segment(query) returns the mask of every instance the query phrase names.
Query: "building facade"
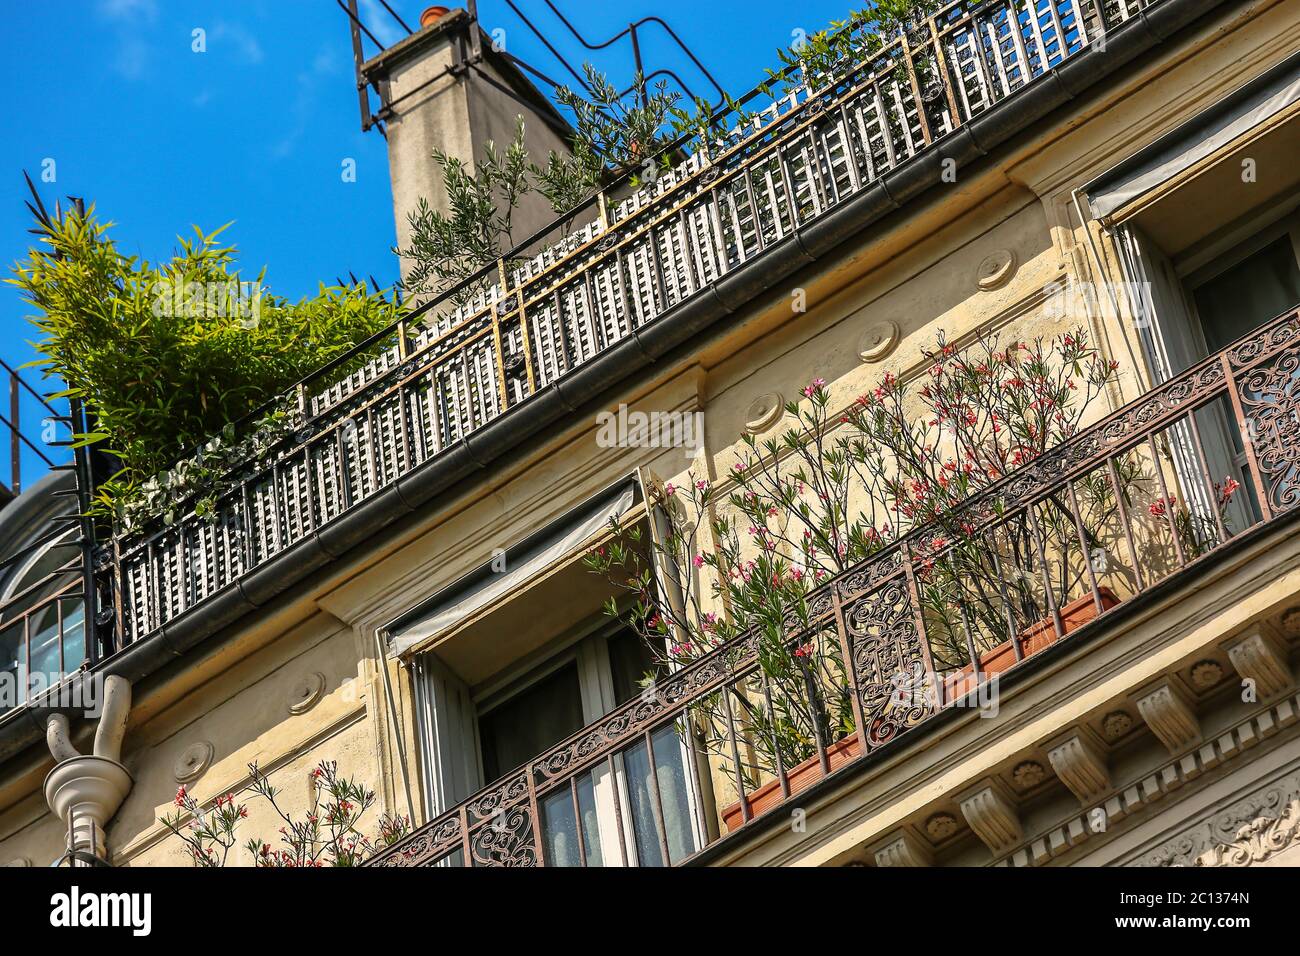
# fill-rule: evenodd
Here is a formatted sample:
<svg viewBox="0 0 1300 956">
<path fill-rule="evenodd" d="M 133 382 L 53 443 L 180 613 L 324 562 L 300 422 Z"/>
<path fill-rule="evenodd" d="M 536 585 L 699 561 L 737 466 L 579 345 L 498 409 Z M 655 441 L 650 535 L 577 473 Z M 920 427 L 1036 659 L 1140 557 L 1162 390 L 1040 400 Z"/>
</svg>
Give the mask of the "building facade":
<svg viewBox="0 0 1300 956">
<path fill-rule="evenodd" d="M 111 675 L 112 699 L 96 722 L 35 699 L 0 714 L 0 864 L 47 865 L 74 845 L 123 866 L 186 864 L 184 846 L 159 822 L 181 784 L 202 804 L 246 786 L 254 762 L 296 807 L 310 805 L 321 760 L 375 789 L 380 810 L 412 818 L 413 833 L 376 857 L 377 865 L 1268 865 L 1300 862 L 1300 705 L 1293 658 L 1300 633 L 1300 537 L 1296 537 L 1300 431 L 1300 6 L 1283 0 L 1071 0 L 1058 2 L 944 5 L 864 62 L 749 103 L 755 113 L 641 188 L 599 198 L 556 228 L 545 250 L 459 302 L 425 301 L 351 366 L 325 371 L 297 391 L 303 428 L 231 486 L 212 520 L 192 517 L 100 550 L 100 626 L 109 649 L 68 681 Z M 654 561 L 686 489 L 703 480 L 716 494 L 704 520 L 730 515 L 756 442 L 779 439 L 823 379 L 829 432 L 890 373 L 906 384 L 925 381 L 939 332 L 957 348 L 1057 336 L 1080 324 L 1114 370 L 1076 434 L 958 506 L 997 580 L 1040 589 L 1042 619 L 1007 618 L 1007 642 L 973 616 L 956 633 L 934 614 L 928 573 L 951 552 L 920 524 L 814 588 L 787 641 L 839 661 L 808 699 L 844 701 L 845 721 L 817 727 L 796 764 L 763 742 L 774 689 L 751 632 L 657 673 L 639 634 L 601 609 L 620 592 L 583 559 L 631 528 L 663 592 L 701 596 L 691 613 L 728 616 L 702 564 L 686 582 Z M 74 766 L 93 747 L 127 774 L 99 842 L 52 812 L 47 774 Z M 1140 472 L 1140 493 L 1079 505 L 1089 488 Z M 272 835 L 280 824 L 255 803 L 241 832 Z M 458 34 L 434 25 L 425 44 L 432 57 Z M 1006 567 L 1010 534 L 1030 542 L 1023 563 Z"/>
</svg>

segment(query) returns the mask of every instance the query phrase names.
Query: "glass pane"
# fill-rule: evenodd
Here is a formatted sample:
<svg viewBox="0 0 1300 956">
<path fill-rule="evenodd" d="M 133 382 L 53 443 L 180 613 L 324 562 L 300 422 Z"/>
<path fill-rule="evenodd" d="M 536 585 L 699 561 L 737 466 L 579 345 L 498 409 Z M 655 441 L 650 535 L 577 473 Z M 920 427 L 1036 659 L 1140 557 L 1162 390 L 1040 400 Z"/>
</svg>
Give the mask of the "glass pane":
<svg viewBox="0 0 1300 956">
<path fill-rule="evenodd" d="M 74 671 L 82 664 L 86 657 L 86 651 L 84 635 L 84 606 L 80 599 L 62 601 L 63 611 L 63 657 L 65 674 Z"/>
<path fill-rule="evenodd" d="M 675 863 L 694 852 L 696 848 L 693 831 L 683 743 L 680 739 L 675 725 L 670 725 L 652 734 L 652 740 L 663 815 L 671 861 Z"/>
<path fill-rule="evenodd" d="M 583 726 L 579 677 L 576 662 L 570 662 L 478 718 L 485 777 L 487 781 L 494 781 L 509 771 L 529 761 Z"/>
<path fill-rule="evenodd" d="M 593 778 L 591 774 L 587 774 L 578 781 L 578 802 L 582 819 L 583 835 L 588 866 L 604 866 L 600 836 L 599 821 L 597 813 Z"/>
<path fill-rule="evenodd" d="M 641 693 L 645 677 L 657 673 L 654 656 L 642 637 L 631 629 L 623 629 L 608 637 L 608 650 L 617 705 L 622 704 Z"/>
<path fill-rule="evenodd" d="M 626 812 L 629 817 L 634 838 L 638 865 L 644 867 L 660 867 L 664 864 L 651 800 L 649 763 L 644 740 L 623 753 L 628 793 Z"/>
<path fill-rule="evenodd" d="M 25 675 L 26 671 L 22 624 L 20 620 L 0 630 L 0 713 L 24 702 L 26 698 Z"/>
<path fill-rule="evenodd" d="M 658 793 L 670 861 L 676 863 L 696 850 L 683 749 L 676 725 L 669 725 L 654 733 L 652 739 Z M 653 787 L 648 756 L 644 741 L 624 752 L 631 830 L 634 835 L 639 866 L 664 866 L 659 829 L 656 823 Z"/>
<path fill-rule="evenodd" d="M 551 866 L 576 867 L 582 865 L 582 857 L 585 852 L 587 866 L 602 866 L 603 862 L 592 775 L 588 774 L 577 780 L 576 791 L 577 806 L 582 819 L 582 839 L 579 841 L 574 811 L 574 794 L 567 786 L 544 798 L 541 808 L 546 846 L 546 865 Z"/>
<path fill-rule="evenodd" d="M 57 682 L 62 674 L 60 667 L 60 641 L 59 624 L 56 608 L 50 607 L 31 618 L 31 673 L 40 675 L 46 686 Z"/>
<path fill-rule="evenodd" d="M 1289 236 L 1284 235 L 1196 289 L 1194 295 L 1210 352 L 1217 351 L 1241 336 L 1300 303 L 1300 272 Z"/>
<path fill-rule="evenodd" d="M 560 867 L 577 867 L 583 865 L 577 832 L 572 795 L 568 787 L 564 787 L 544 799 L 541 805 L 541 813 L 546 845 L 546 865 Z"/>
</svg>

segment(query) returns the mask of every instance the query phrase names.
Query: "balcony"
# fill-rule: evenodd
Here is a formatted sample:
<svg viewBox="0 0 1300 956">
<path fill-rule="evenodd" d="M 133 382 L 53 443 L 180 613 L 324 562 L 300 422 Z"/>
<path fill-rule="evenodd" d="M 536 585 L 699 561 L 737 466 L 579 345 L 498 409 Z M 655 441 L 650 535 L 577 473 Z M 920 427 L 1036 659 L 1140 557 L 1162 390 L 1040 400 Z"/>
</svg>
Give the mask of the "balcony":
<svg viewBox="0 0 1300 956">
<path fill-rule="evenodd" d="M 935 546 L 936 528 L 920 527 L 808 595 L 806 617 L 789 617 L 787 647 L 816 647 L 818 655 L 840 663 L 810 680 L 783 681 L 766 673 L 758 658 L 759 635 L 744 633 L 661 680 L 644 693 L 426 824 L 373 862 L 377 865 L 592 865 L 595 858 L 633 860 L 637 842 L 659 843 L 658 859 L 681 863 L 789 803 L 792 796 L 822 778 L 848 775 L 865 757 L 896 745 L 915 728 L 971 702 L 1023 661 L 1060 643 L 1087 642 L 1130 603 L 1195 577 L 1245 534 L 1284 521 L 1300 500 L 1300 315 L 1291 311 L 1093 425 L 960 505 L 950 525 L 971 527 L 980 567 L 966 576 L 1031 588 L 1043 618 L 1027 621 L 1024 602 L 1003 587 L 988 595 L 972 580 L 940 595 L 951 610 L 935 609 L 933 571 L 967 543 Z M 774 695 L 797 696 L 794 706 L 824 712 L 847 703 L 848 724 L 818 723 L 808 758 L 790 765 L 774 745 L 766 761 L 754 757 L 756 738 L 770 728 L 750 720 L 748 702 L 761 701 L 771 713 Z M 618 845 L 591 847 L 594 831 L 585 825 L 600 779 L 622 779 L 635 764 L 649 813 L 628 815 L 617 806 L 628 787 L 613 787 Z M 1237 510 L 1225 507 L 1211 467 L 1216 445 L 1242 448 L 1245 489 Z M 664 773 L 663 757 L 675 743 L 689 756 Z M 683 839 L 679 809 L 685 805 L 696 815 Z M 684 802 L 663 787 L 715 797 Z M 728 796 L 718 797 L 717 780 L 729 781 Z M 1146 495 L 1106 491 L 1142 486 Z"/>
<path fill-rule="evenodd" d="M 881 180 L 937 147 L 1098 43 L 1164 0 L 1032 2 L 1003 2 L 950 4 L 884 44 L 876 55 L 827 76 L 800 78 L 756 114 L 730 113 L 686 161 L 615 205 L 599 194 L 551 227 L 549 247 L 516 267 L 501 264 L 471 288 L 454 291 L 416 309 L 394 327 L 303 382 L 282 404 L 301 415 L 301 429 L 264 460 L 249 464 L 207 518 L 193 515 L 117 541 L 101 557 L 101 569 L 111 573 L 117 651 L 210 605 L 214 596 L 238 589 L 254 593 L 246 608 L 265 602 L 288 578 L 274 573 L 272 587 L 246 586 L 252 573 L 299 546 L 318 545 L 315 567 L 357 542 L 359 532 L 346 526 L 360 504 L 387 495 L 410 509 L 410 480 L 423 481 L 435 463 L 478 462 L 473 440 L 487 425 L 518 410 L 517 427 L 537 419 L 568 383 L 601 377 L 594 360 L 627 346 L 653 353 L 665 317 L 719 296 L 719 282 L 780 250 L 802 249 L 801 229 L 822 223 L 853 198 L 879 213 L 898 198 L 880 188 Z M 311 570 L 311 561 L 297 560 L 292 568 Z"/>
</svg>

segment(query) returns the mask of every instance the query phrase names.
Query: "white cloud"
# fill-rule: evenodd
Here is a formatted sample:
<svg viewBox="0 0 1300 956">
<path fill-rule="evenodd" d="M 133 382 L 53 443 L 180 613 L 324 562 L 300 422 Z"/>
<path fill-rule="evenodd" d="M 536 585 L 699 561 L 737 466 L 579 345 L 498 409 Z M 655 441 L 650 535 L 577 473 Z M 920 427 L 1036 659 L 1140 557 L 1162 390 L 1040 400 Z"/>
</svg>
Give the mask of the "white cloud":
<svg viewBox="0 0 1300 956">
<path fill-rule="evenodd" d="M 359 12 L 359 18 L 369 31 L 385 46 L 389 46 L 402 39 L 407 35 L 392 15 L 387 12 L 376 0 L 361 0 Z"/>
<path fill-rule="evenodd" d="M 106 32 L 110 40 L 117 44 L 112 48 L 109 65 L 112 70 L 128 80 L 137 80 L 146 73 L 153 54 L 151 46 L 145 39 L 141 30 L 144 24 L 153 22 L 158 12 L 156 0 L 99 0 L 96 10 L 101 17 L 113 24 Z"/>
<path fill-rule="evenodd" d="M 337 74 L 338 65 L 334 52 L 328 45 L 319 49 L 307 67 L 299 72 L 296 77 L 297 90 L 292 111 L 293 122 L 286 125 L 285 132 L 271 147 L 272 158 L 284 158 L 291 154 L 306 131 L 315 111 L 321 83 Z"/>
<path fill-rule="evenodd" d="M 226 44 L 232 47 L 246 63 L 254 64 L 262 62 L 264 58 L 264 52 L 258 39 L 255 35 L 240 24 L 219 20 L 209 33 L 210 48 Z"/>
<path fill-rule="evenodd" d="M 125 33 L 120 38 L 111 63 L 112 69 L 128 80 L 135 80 L 144 75 L 151 59 L 152 50 L 140 37 Z"/>
<path fill-rule="evenodd" d="M 157 15 L 157 7 L 156 0 L 100 0 L 98 7 L 99 12 L 103 17 L 113 20 L 151 20 Z"/>
</svg>

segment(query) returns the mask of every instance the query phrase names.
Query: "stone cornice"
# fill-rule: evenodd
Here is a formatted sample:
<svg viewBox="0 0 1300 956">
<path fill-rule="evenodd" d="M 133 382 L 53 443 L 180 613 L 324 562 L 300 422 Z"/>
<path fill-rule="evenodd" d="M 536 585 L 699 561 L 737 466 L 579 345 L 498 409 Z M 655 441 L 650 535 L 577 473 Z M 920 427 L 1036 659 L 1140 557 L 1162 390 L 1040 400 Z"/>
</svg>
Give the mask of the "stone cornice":
<svg viewBox="0 0 1300 956">
<path fill-rule="evenodd" d="M 1108 831 L 1118 822 L 1145 812 L 1151 805 L 1173 791 L 1209 772 L 1219 773 L 1222 767 L 1262 740 L 1300 722 L 1300 697 L 1287 697 L 1257 712 L 1216 737 L 1178 755 L 1170 761 L 1125 784 L 1115 787 L 1109 796 L 1095 800 L 1082 811 L 1026 840 L 992 865 L 1021 867 L 1043 865 L 1077 845 Z"/>
</svg>

